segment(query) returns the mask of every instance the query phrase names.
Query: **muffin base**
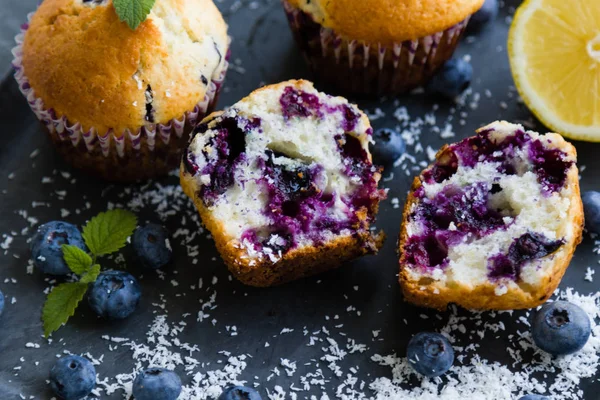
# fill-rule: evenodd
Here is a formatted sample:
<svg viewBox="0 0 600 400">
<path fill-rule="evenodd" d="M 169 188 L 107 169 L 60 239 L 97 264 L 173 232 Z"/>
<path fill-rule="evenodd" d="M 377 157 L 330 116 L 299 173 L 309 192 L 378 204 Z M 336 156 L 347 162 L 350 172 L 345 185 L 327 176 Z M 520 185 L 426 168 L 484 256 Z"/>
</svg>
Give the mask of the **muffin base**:
<svg viewBox="0 0 600 400">
<path fill-rule="evenodd" d="M 20 90 L 27 100 L 30 107 L 43 126 L 58 152 L 71 165 L 92 175 L 109 181 L 128 182 L 159 177 L 167 174 L 179 165 L 182 150 L 188 142 L 189 136 L 197 122 L 214 110 L 218 95 L 226 74 L 228 65 L 226 61 L 218 77 L 209 82 L 204 98 L 190 111 L 185 112 L 180 118 L 176 118 L 162 124 L 146 124 L 134 132 L 127 130 L 118 133 L 111 129 L 100 135 L 95 128 L 84 130 L 80 123 L 68 120 L 65 116 L 57 116 L 53 108 L 46 108 L 41 98 L 37 97 L 30 85 L 22 64 L 22 46 L 25 32 L 29 28 L 27 23 L 22 25 L 20 34 L 15 37 L 17 45 L 12 51 L 14 58 L 12 64 L 15 71 L 14 75 Z M 33 13 L 28 15 L 29 21 Z"/>
<path fill-rule="evenodd" d="M 391 46 L 386 46 L 379 43 L 366 43 L 342 37 L 334 31 L 315 22 L 310 15 L 282 0 L 292 32 L 315 78 L 322 83 L 330 86 L 339 93 L 365 95 L 382 95 L 403 93 L 425 84 L 446 61 L 451 58 L 468 23 L 468 18 L 442 32 L 412 40 L 395 43 Z"/>
<path fill-rule="evenodd" d="M 357 229 L 367 219 L 367 210 L 362 211 L 360 215 L 361 223 L 357 224 L 356 230 L 352 234 L 338 237 L 320 246 L 307 246 L 286 252 L 277 262 L 272 262 L 267 258 L 257 259 L 249 257 L 246 249 L 240 246 L 238 242 L 227 235 L 222 222 L 214 218 L 210 211 L 199 196 L 198 187 L 194 177 L 187 173 L 183 162 L 180 169 L 180 181 L 184 193 L 193 200 L 204 226 L 210 231 L 218 251 L 229 271 L 236 279 L 246 285 L 257 287 L 269 287 L 279 285 L 341 267 L 347 262 L 362 256 L 370 254 L 376 254 L 383 245 L 385 238 L 383 231 L 376 233 L 369 230 Z M 378 210 L 378 203 L 372 211 L 375 215 Z"/>
</svg>

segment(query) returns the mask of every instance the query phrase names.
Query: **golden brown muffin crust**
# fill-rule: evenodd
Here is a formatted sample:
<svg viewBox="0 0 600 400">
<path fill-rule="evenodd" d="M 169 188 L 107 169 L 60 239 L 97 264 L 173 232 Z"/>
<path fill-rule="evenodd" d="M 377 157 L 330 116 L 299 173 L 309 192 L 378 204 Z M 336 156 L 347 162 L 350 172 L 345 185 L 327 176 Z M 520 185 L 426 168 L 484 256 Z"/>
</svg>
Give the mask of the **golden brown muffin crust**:
<svg viewBox="0 0 600 400">
<path fill-rule="evenodd" d="M 287 0 L 290 4 L 312 15 L 318 23 L 350 39 L 360 40 L 370 43 L 379 43 L 388 46 L 396 42 L 415 39 L 442 31 L 460 22 L 478 10 L 485 0 Z"/>
<path fill-rule="evenodd" d="M 191 111 L 204 97 L 208 86 L 201 81 L 201 72 L 209 80 L 217 75 L 224 65 L 228 42 L 225 24 L 219 12 L 211 0 L 164 0 L 157 2 L 148 18 L 134 31 L 118 19 L 110 0 L 106 4 L 93 6 L 84 4 L 79 0 L 45 0 L 33 16 L 26 33 L 23 48 L 23 68 L 36 95 L 41 98 L 47 108 L 53 108 L 58 116 L 66 115 L 70 122 L 80 122 L 86 130 L 94 127 L 102 134 L 112 127 L 118 135 L 126 129 L 135 131 L 147 122 L 146 117 L 146 88 L 151 85 L 154 123 L 165 123 L 174 118 L 179 118 L 187 111 Z"/>
</svg>

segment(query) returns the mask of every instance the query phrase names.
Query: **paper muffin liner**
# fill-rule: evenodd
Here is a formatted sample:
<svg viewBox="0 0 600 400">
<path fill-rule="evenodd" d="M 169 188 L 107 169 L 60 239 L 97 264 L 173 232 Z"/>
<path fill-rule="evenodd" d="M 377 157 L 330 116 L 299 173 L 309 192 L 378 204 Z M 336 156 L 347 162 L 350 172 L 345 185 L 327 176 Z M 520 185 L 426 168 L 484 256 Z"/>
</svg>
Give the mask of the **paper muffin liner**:
<svg viewBox="0 0 600 400">
<path fill-rule="evenodd" d="M 13 57 L 12 65 L 15 71 L 14 76 L 19 88 L 35 115 L 45 127 L 57 149 L 65 159 L 76 167 L 108 180 L 119 181 L 128 181 L 151 178 L 166 174 L 179 165 L 181 152 L 187 143 L 189 135 L 197 123 L 213 110 L 225 78 L 228 66 L 229 50 L 222 70 L 217 78 L 210 82 L 204 97 L 193 109 L 184 113 L 181 117 L 159 124 L 148 123 L 134 131 L 127 129 L 118 133 L 111 129 L 100 135 L 95 127 L 85 130 L 79 122 L 69 121 L 65 115 L 58 116 L 54 109 L 46 107 L 42 99 L 36 96 L 35 91 L 30 85 L 22 64 L 23 45 L 25 33 L 30 25 L 26 23 L 21 26 L 21 32 L 14 38 L 17 44 L 12 50 Z M 31 20 L 33 13 L 27 15 L 27 21 Z"/>
<path fill-rule="evenodd" d="M 450 59 L 468 22 L 469 17 L 444 31 L 416 39 L 403 41 L 386 46 L 379 43 L 369 43 L 346 38 L 314 21 L 310 15 L 282 0 L 292 32 L 316 79 L 332 86 L 338 90 L 346 93 L 370 95 L 399 94 L 425 84 L 445 61 Z"/>
</svg>

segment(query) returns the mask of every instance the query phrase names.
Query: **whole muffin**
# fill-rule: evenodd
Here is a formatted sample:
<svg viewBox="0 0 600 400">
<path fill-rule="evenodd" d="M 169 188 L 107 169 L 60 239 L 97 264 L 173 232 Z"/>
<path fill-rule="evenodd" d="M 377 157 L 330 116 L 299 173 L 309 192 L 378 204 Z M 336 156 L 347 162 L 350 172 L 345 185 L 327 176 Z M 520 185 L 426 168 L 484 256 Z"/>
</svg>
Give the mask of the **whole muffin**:
<svg viewBox="0 0 600 400">
<path fill-rule="evenodd" d="M 346 93 L 370 95 L 397 94 L 424 84 L 446 60 L 451 57 L 470 16 L 481 7 L 484 0 L 282 0 L 292 31 L 316 78 L 342 92 Z"/>
<path fill-rule="evenodd" d="M 24 26 L 13 51 L 16 80 L 34 112 L 46 128 L 59 153 L 71 164 L 107 180 L 128 181 L 164 175 L 179 164 L 180 154 L 194 125 L 213 109 L 227 69 L 228 45 L 227 26 L 212 0 L 161 0 L 156 2 L 146 20 L 133 30 L 117 16 L 111 0 L 45 0 Z"/>
</svg>

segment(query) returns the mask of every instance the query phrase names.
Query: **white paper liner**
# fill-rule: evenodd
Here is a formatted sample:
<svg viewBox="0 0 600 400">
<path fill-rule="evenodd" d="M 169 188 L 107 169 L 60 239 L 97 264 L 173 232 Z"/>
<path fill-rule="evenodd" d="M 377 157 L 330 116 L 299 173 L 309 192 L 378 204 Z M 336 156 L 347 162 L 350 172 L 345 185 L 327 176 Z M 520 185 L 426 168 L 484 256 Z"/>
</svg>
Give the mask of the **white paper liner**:
<svg viewBox="0 0 600 400">
<path fill-rule="evenodd" d="M 379 43 L 368 43 L 363 41 L 349 40 L 338 34 L 332 29 L 321 26 L 320 33 L 320 41 L 323 59 L 333 51 L 337 64 L 347 62 L 350 69 L 357 69 L 354 64 L 356 55 L 362 55 L 363 67 L 367 67 L 372 58 L 376 58 L 378 68 L 381 72 L 386 66 L 386 54 L 391 51 L 394 70 L 401 70 L 408 67 L 400 63 L 401 55 L 406 52 L 409 68 L 427 68 L 434 59 L 443 38 L 450 44 L 463 33 L 471 16 L 444 31 L 413 40 L 409 40 L 393 43 L 390 47 Z M 307 14 L 283 0 L 282 2 L 292 30 L 300 31 L 305 24 Z M 415 60 L 418 50 L 422 50 L 424 55 L 421 60 Z M 310 58 L 315 55 L 307 55 L 308 63 L 311 64 Z M 341 51 L 346 46 L 347 52 Z M 344 52 L 347 59 L 342 58 Z M 377 51 L 373 51 L 376 47 Z"/>
<path fill-rule="evenodd" d="M 113 147 L 120 158 L 124 157 L 127 139 L 132 149 L 139 151 L 143 142 L 151 152 L 155 150 L 156 136 L 167 145 L 174 134 L 179 138 L 183 135 L 186 122 L 192 127 L 206 115 L 207 111 L 214 101 L 223 84 L 229 63 L 226 59 L 222 70 L 217 78 L 210 81 L 203 100 L 196 104 L 193 110 L 185 112 L 180 118 L 173 119 L 163 124 L 146 124 L 134 132 L 127 129 L 118 134 L 111 128 L 104 135 L 98 134 L 95 127 L 85 131 L 80 123 L 71 124 L 65 116 L 57 116 L 53 108 L 46 108 L 41 98 L 35 96 L 35 92 L 30 86 L 22 64 L 23 44 L 25 33 L 29 27 L 29 23 L 34 13 L 27 14 L 27 23 L 21 24 L 21 32 L 15 36 L 16 45 L 12 50 L 13 57 L 12 65 L 15 70 L 14 75 L 20 90 L 27 100 L 29 105 L 36 116 L 46 127 L 51 134 L 56 134 L 61 141 L 70 140 L 74 148 L 83 140 L 88 151 L 93 152 L 98 145 L 104 156 L 108 157 Z M 114 146 L 110 146 L 113 141 Z"/>
</svg>

